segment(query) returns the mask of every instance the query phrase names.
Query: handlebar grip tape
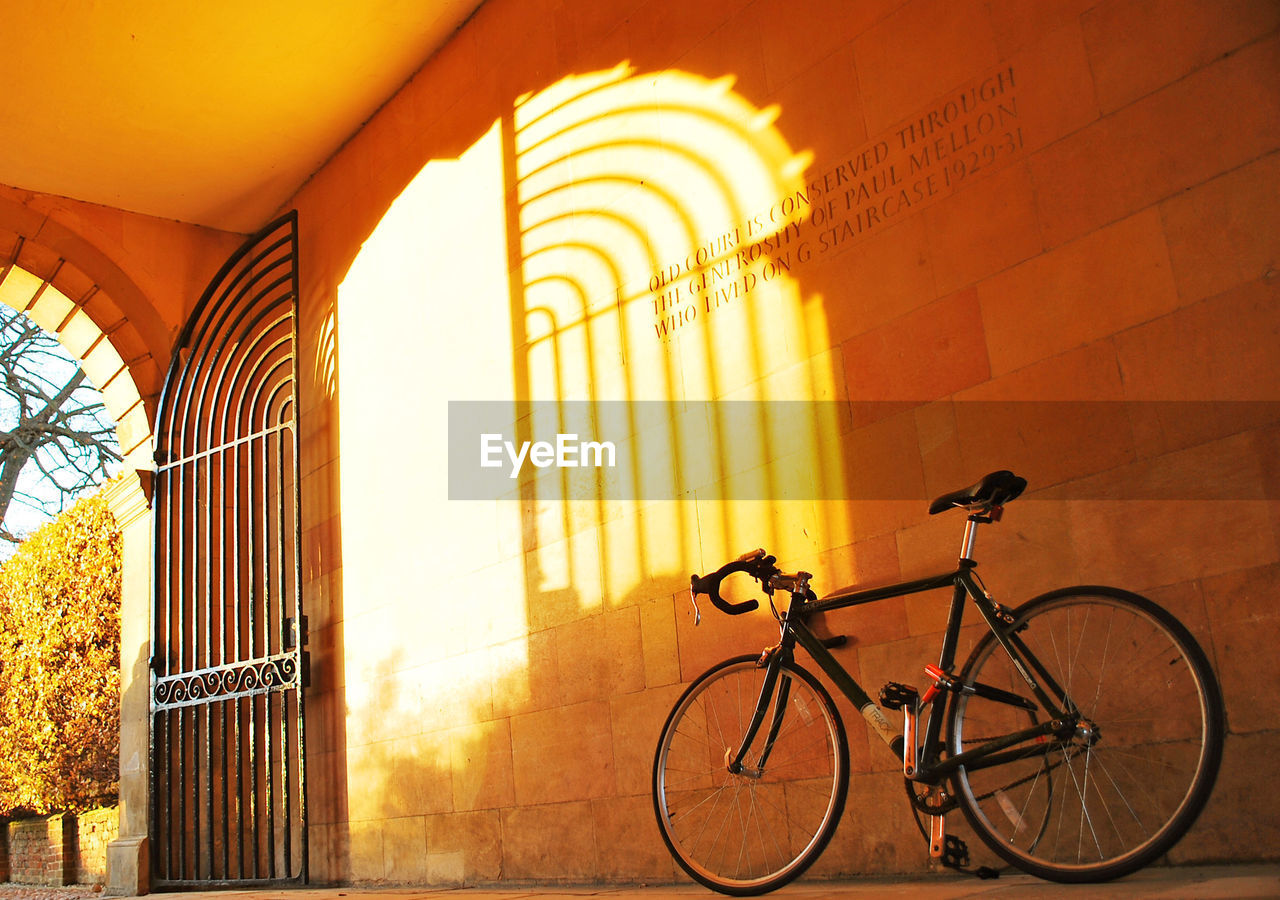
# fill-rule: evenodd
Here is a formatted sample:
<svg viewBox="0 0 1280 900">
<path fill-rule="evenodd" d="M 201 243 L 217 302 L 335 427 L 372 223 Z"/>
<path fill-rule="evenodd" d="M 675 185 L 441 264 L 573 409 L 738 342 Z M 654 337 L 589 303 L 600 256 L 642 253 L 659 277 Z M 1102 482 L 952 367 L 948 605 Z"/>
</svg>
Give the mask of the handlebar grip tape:
<svg viewBox="0 0 1280 900">
<path fill-rule="evenodd" d="M 727 614 L 735 615 L 749 612 L 759 608 L 759 601 L 752 599 L 737 603 L 731 603 L 723 599 L 719 592 L 720 586 L 725 577 L 736 572 L 748 571 L 755 560 L 734 560 L 718 570 L 705 576 L 691 575 L 691 590 L 696 594 L 703 594 L 709 597 L 714 606 Z"/>
</svg>

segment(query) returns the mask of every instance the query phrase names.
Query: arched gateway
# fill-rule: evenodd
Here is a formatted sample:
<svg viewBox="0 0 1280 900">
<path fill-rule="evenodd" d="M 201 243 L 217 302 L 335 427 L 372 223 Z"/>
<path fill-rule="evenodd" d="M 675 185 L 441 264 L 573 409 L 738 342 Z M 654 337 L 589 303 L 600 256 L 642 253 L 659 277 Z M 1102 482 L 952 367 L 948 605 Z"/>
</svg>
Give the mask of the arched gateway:
<svg viewBox="0 0 1280 900">
<path fill-rule="evenodd" d="M 307 666 L 298 543 L 300 506 L 295 352 L 298 285 L 296 215 L 290 213 L 251 237 L 215 276 L 179 337 L 161 396 L 156 427 L 155 550 L 151 711 L 151 858 L 155 886 L 201 883 L 261 883 L 304 880 L 307 872 L 303 692 Z"/>
</svg>

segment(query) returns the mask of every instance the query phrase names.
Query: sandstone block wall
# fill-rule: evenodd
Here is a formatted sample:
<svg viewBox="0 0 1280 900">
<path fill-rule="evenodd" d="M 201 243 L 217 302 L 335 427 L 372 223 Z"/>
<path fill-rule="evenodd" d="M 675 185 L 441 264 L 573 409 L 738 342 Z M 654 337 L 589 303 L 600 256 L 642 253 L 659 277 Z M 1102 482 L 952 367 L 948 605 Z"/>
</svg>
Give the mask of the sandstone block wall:
<svg viewBox="0 0 1280 900">
<path fill-rule="evenodd" d="M 958 524 L 924 514 L 928 499 L 1007 466 L 1032 484 L 979 548 L 985 580 L 1009 604 L 1070 583 L 1112 583 L 1149 594 L 1186 620 L 1213 658 L 1226 691 L 1230 730 L 1222 779 L 1205 817 L 1173 854 L 1174 861 L 1267 858 L 1280 846 L 1280 822 L 1253 786 L 1277 770 L 1276 698 L 1252 670 L 1280 638 L 1273 597 L 1280 579 L 1279 224 L 1272 199 L 1280 188 L 1280 10 L 1274 3 L 1122 2 L 987 3 L 982 0 L 880 0 L 876 2 L 491 0 L 296 196 L 305 253 L 302 302 L 304 523 L 315 676 L 310 704 L 313 872 L 320 879 L 451 884 L 493 881 L 669 881 L 678 878 L 652 823 L 648 765 L 665 714 L 683 686 L 714 660 L 773 642 L 768 615 L 692 620 L 687 579 L 759 544 L 829 586 L 930 575 L 954 563 Z M 629 437 L 679 476 L 672 496 L 616 497 L 608 479 L 575 493 L 548 474 L 490 502 L 450 500 L 444 439 L 449 401 L 669 402 L 672 424 L 638 418 Z M 917 871 L 927 862 L 887 756 L 849 712 L 856 798 L 817 874 Z M 923 595 L 846 613 L 830 626 L 858 636 L 842 657 L 864 685 L 917 680 L 937 641 L 946 601 Z M 677 418 L 705 400 L 851 401 L 848 418 L 728 441 L 715 421 Z M 618 476 L 643 486 L 649 471 Z"/>
</svg>

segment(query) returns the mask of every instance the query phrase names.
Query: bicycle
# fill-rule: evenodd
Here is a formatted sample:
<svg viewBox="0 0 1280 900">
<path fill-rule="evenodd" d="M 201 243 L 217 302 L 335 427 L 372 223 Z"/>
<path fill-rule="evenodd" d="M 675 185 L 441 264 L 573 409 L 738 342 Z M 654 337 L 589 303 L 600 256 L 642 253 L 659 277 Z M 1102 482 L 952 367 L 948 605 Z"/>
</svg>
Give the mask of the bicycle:
<svg viewBox="0 0 1280 900">
<path fill-rule="evenodd" d="M 751 895 L 772 891 L 802 874 L 823 852 L 841 819 L 848 789 L 849 757 L 845 727 L 827 688 L 795 659 L 797 646 L 806 652 L 900 760 L 910 802 L 935 858 L 958 869 L 967 865 L 967 847 L 945 829 L 945 816 L 958 806 L 981 839 L 1003 860 L 1038 877 L 1061 882 L 1099 882 L 1134 872 L 1166 851 L 1183 836 L 1209 799 L 1221 759 L 1225 719 L 1221 692 L 1206 656 L 1187 629 L 1163 608 L 1138 594 L 1103 586 L 1071 587 L 1042 595 L 1013 610 L 995 601 L 978 578 L 973 554 L 978 526 L 1000 521 L 1004 505 L 1022 494 L 1027 482 L 1007 470 L 932 501 L 930 515 L 958 507 L 968 512 L 958 565 L 951 573 L 879 587 L 849 588 L 818 600 L 810 585 L 810 572 L 782 573 L 765 550 L 755 550 L 705 576 L 692 575 L 690 594 L 698 624 L 697 594 L 707 595 L 720 611 L 737 615 L 759 608 L 757 599 L 734 603 L 720 597 L 721 582 L 736 572 L 758 579 L 780 626 L 780 641 L 760 654 L 735 657 L 715 665 L 688 685 L 665 722 L 653 764 L 653 801 L 662 837 L 678 864 L 695 880 L 724 894 Z M 881 692 L 881 704 L 904 715 L 900 732 L 830 651 L 847 639 L 818 637 L 809 625 L 814 615 L 945 587 L 954 588 L 937 666 L 926 666 L 926 690 L 890 682 Z M 958 672 L 955 661 L 966 600 L 974 604 L 987 629 Z M 778 591 L 791 595 L 784 610 L 774 602 Z"/>
</svg>

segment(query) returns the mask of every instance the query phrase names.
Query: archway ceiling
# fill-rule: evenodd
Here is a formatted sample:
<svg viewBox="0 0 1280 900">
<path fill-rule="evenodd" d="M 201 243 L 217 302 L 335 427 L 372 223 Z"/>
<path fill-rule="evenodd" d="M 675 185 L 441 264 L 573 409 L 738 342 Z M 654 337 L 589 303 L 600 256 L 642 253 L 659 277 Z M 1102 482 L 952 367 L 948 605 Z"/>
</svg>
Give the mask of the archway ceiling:
<svg viewBox="0 0 1280 900">
<path fill-rule="evenodd" d="M 96 0 L 92 2 L 7 4 L 1 19 L 0 77 L 0 184 L 238 232 L 250 232 L 265 222 L 479 7 L 481 0 L 224 0 L 212 3 L 165 0 Z"/>
</svg>

